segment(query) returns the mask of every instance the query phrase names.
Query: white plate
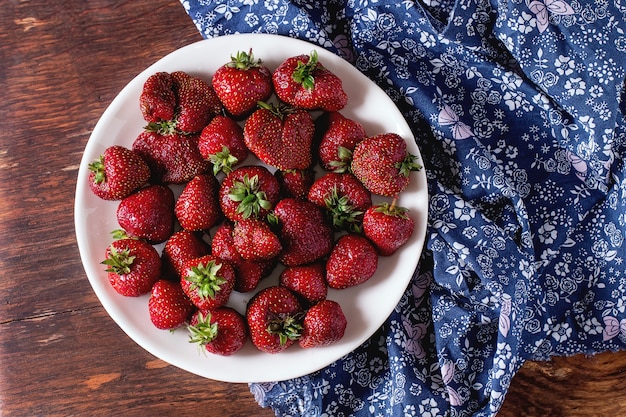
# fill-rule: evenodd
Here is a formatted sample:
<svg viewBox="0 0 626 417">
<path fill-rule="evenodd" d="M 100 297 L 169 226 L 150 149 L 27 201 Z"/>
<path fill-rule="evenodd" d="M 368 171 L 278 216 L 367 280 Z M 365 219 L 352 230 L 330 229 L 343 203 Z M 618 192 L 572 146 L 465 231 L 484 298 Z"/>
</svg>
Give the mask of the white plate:
<svg viewBox="0 0 626 417">
<path fill-rule="evenodd" d="M 427 201 L 426 178 L 424 170 L 412 174 L 411 184 L 399 199 L 399 204 L 408 208 L 417 225 L 409 242 L 392 257 L 381 258 L 376 274 L 366 283 L 350 289 L 330 291 L 328 297 L 340 303 L 348 319 L 348 325 L 343 339 L 328 347 L 303 349 L 296 345 L 276 355 L 259 352 L 249 341 L 241 351 L 229 357 L 201 353 L 196 345 L 190 343 L 186 329 L 182 328 L 173 332 L 158 330 L 151 324 L 147 308 L 148 295 L 136 298 L 119 296 L 111 287 L 101 264 L 106 248 L 112 241 L 110 232 L 119 227 L 116 220 L 117 202 L 106 202 L 93 195 L 88 186 L 88 164 L 95 159 L 109 146 L 116 144 L 130 147 L 145 124 L 139 109 L 139 97 L 144 81 L 155 72 L 180 70 L 209 79 L 217 68 L 229 60 L 230 56 L 240 50 L 248 51 L 252 47 L 254 55 L 274 70 L 285 58 L 317 50 L 320 62 L 341 78 L 349 98 L 348 105 L 341 113 L 362 123 L 368 135 L 394 131 L 406 139 L 410 153 L 420 156 L 409 127 L 395 105 L 383 91 L 347 62 L 316 45 L 282 36 L 256 34 L 226 36 L 197 42 L 169 54 L 142 72 L 124 88 L 105 111 L 95 127 L 85 149 L 78 175 L 75 205 L 75 226 L 81 258 L 89 280 L 96 294 L 109 315 L 136 343 L 155 356 L 180 368 L 207 378 L 229 382 L 256 382 L 284 380 L 304 375 L 325 367 L 357 347 L 373 334 L 391 313 L 408 285 L 423 247 L 427 216 Z M 236 294 L 231 298 L 230 305 L 242 313 L 251 294 Z M 278 281 L 276 273 L 264 281 L 264 287 Z"/>
</svg>

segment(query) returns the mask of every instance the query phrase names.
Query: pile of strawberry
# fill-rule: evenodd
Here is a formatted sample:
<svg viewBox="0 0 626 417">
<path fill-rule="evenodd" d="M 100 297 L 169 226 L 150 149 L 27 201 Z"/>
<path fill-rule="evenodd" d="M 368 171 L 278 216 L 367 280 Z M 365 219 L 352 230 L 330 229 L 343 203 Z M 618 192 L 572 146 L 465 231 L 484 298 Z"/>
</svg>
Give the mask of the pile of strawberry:
<svg viewBox="0 0 626 417">
<path fill-rule="evenodd" d="M 181 71 L 154 73 L 145 82 L 139 104 L 147 125 L 129 148 L 113 145 L 90 164 L 89 185 L 95 194 L 105 200 L 119 200 L 116 216 L 121 229 L 114 231 L 115 240 L 107 247 L 104 262 L 111 286 L 123 296 L 149 295 L 148 308 L 151 320 L 158 329 L 174 329 L 186 325 L 191 339 L 215 354 L 229 355 L 239 350 L 248 338 L 262 352 L 277 353 L 297 342 L 303 348 L 326 345 L 342 338 L 348 321 L 338 303 L 327 298 L 328 288 L 343 289 L 365 282 L 376 272 L 379 256 L 390 256 L 411 237 L 414 225 L 405 208 L 395 205 L 397 196 L 407 187 L 410 172 L 421 168 L 401 137 L 392 132 L 368 137 L 361 124 L 340 114 L 348 100 L 340 79 L 320 63 L 315 52 L 286 59 L 273 73 L 249 52 L 239 52 L 215 72 L 210 82 Z M 250 298 L 244 315 L 227 306 L 232 291 L 251 292 L 280 265 L 279 283 L 260 290 Z M 389 198 L 388 203 L 372 204 L 372 194 Z M 250 153 L 264 164 L 245 165 Z M 323 168 L 316 176 L 315 166 Z M 163 244 L 161 252 L 154 246 Z"/>
</svg>

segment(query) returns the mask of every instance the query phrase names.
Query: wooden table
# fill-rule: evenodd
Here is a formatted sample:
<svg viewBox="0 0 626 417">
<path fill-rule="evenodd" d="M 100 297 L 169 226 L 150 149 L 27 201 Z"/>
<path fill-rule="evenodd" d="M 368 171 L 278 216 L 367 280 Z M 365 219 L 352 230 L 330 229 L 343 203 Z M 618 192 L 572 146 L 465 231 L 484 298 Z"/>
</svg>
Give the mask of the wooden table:
<svg viewBox="0 0 626 417">
<path fill-rule="evenodd" d="M 96 0 L 18 1 L 4 2 L 0 20 L 0 113 L 2 120 L 0 127 L 0 272 L 0 415 L 5 416 L 170 416 L 271 416 L 271 410 L 259 408 L 245 384 L 230 384 L 200 378 L 156 359 L 128 338 L 106 314 L 88 283 L 80 261 L 73 228 L 73 198 L 79 162 L 89 135 L 100 115 L 125 84 L 146 67 L 173 50 L 202 38 L 177 0 Z M 626 409 L 626 353 L 553 360 L 549 363 L 528 363 L 514 379 L 500 416 L 617 416 Z"/>
</svg>

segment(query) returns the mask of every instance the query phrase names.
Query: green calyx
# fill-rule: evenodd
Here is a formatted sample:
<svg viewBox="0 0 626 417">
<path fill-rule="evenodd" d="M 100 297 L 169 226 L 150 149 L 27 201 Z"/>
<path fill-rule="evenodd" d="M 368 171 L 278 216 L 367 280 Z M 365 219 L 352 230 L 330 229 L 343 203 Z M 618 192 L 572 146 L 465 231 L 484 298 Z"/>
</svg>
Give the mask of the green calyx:
<svg viewBox="0 0 626 417">
<path fill-rule="evenodd" d="M 244 175 L 242 181 L 235 181 L 228 195 L 230 199 L 238 203 L 237 212 L 241 214 L 244 219 L 258 217 L 261 209 L 270 210 L 272 206 L 265 193 L 260 188 L 258 176 L 256 175 L 250 178 L 248 175 Z"/>
<path fill-rule="evenodd" d="M 190 325 L 187 327 L 190 334 L 190 338 L 189 342 L 198 344 L 199 346 L 203 346 L 213 341 L 217 336 L 219 331 L 217 323 L 211 323 L 211 315 L 208 311 L 205 317 L 202 312 L 198 312 L 196 325 Z"/>
<path fill-rule="evenodd" d="M 232 167 L 238 162 L 238 158 L 231 154 L 229 148 L 225 146 L 223 146 L 221 151 L 209 156 L 209 160 L 213 165 L 213 172 L 216 176 L 220 171 L 226 174 L 230 173 L 232 171 Z"/>
<path fill-rule="evenodd" d="M 94 172 L 95 176 L 94 177 L 94 181 L 97 185 L 106 181 L 106 176 L 104 164 L 104 155 L 100 155 L 99 158 L 90 163 L 88 167 L 90 171 Z"/>
<path fill-rule="evenodd" d="M 221 290 L 221 286 L 228 281 L 218 274 L 223 264 L 218 264 L 213 260 L 209 260 L 205 266 L 202 262 L 188 270 L 185 279 L 191 283 L 191 289 L 196 290 L 200 298 L 205 299 L 209 298 L 213 299 L 216 297 L 216 293 Z"/>
<path fill-rule="evenodd" d="M 396 205 L 396 200 L 395 198 L 391 204 L 385 202 L 380 204 L 374 208 L 374 211 L 377 212 L 396 217 L 404 218 L 408 218 L 408 214 L 407 214 L 409 210 L 407 208 Z"/>
<path fill-rule="evenodd" d="M 269 320 L 266 330 L 269 334 L 276 335 L 279 337 L 280 344 L 284 346 L 288 340 L 296 340 L 301 337 L 302 325 L 302 321 L 303 319 L 302 314 L 288 315 L 277 315 Z"/>
<path fill-rule="evenodd" d="M 351 172 L 351 165 L 350 163 L 352 159 L 353 154 L 351 150 L 340 145 L 337 150 L 338 159 L 333 161 L 329 162 L 330 167 L 332 168 L 334 172 L 338 173 L 342 173 Z"/>
<path fill-rule="evenodd" d="M 303 61 L 298 61 L 297 65 L 292 75 L 293 80 L 297 83 L 302 85 L 306 89 L 311 91 L 314 87 L 315 81 L 312 73 L 316 70 L 318 63 L 318 53 L 314 50 L 310 53 L 309 58 L 307 63 L 301 62 Z"/>
<path fill-rule="evenodd" d="M 339 195 L 336 185 L 324 199 L 326 206 L 334 227 L 340 230 L 346 230 L 357 233 L 361 233 L 361 226 L 358 218 L 364 213 L 362 211 L 356 210 L 349 200 L 348 196 L 339 196 Z"/>
<path fill-rule="evenodd" d="M 164 136 L 170 135 L 178 133 L 184 133 L 178 131 L 176 127 L 177 125 L 175 118 L 174 120 L 164 120 L 157 122 L 151 122 L 147 124 L 144 128 L 145 131 L 153 133 L 157 133 Z"/>
<path fill-rule="evenodd" d="M 262 62 L 260 59 L 256 60 L 255 59 L 251 48 L 248 53 L 242 51 L 238 51 L 236 55 L 231 55 L 231 61 L 226 64 L 228 68 L 235 68 L 239 70 L 246 70 L 257 67 L 261 66 Z"/>
<path fill-rule="evenodd" d="M 121 275 L 130 273 L 132 265 L 136 257 L 130 254 L 130 248 L 122 249 L 124 250 L 118 251 L 114 246 L 110 246 L 109 257 L 100 263 L 107 266 L 106 272 L 112 272 Z"/>
<path fill-rule="evenodd" d="M 396 168 L 398 168 L 401 175 L 408 177 L 411 171 L 418 171 L 422 169 L 422 167 L 417 161 L 417 157 L 411 154 L 407 154 L 407 155 L 403 161 L 396 164 Z"/>
</svg>

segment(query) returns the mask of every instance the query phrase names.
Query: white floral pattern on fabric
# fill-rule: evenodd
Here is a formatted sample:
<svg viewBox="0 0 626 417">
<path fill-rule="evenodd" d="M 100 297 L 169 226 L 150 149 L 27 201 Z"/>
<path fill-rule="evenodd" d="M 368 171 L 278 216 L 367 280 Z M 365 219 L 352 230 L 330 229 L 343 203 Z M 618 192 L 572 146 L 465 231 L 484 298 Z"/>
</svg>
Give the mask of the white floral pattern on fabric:
<svg viewBox="0 0 626 417">
<path fill-rule="evenodd" d="M 626 4 L 620 1 L 559 0 L 456 1 L 448 0 L 316 0 L 180 0 L 204 38 L 235 33 L 275 33 L 308 40 L 345 58 L 382 87 L 401 109 L 413 130 L 427 169 L 430 200 L 427 249 L 409 287 L 392 315 L 370 340 L 350 354 L 314 374 L 292 380 L 250 385 L 260 405 L 272 407 L 278 416 L 493 416 L 500 408 L 512 378 L 525 360 L 626 348 L 626 278 L 624 234 L 626 229 L 626 178 L 623 158 L 626 148 L 624 79 L 626 74 Z"/>
</svg>

